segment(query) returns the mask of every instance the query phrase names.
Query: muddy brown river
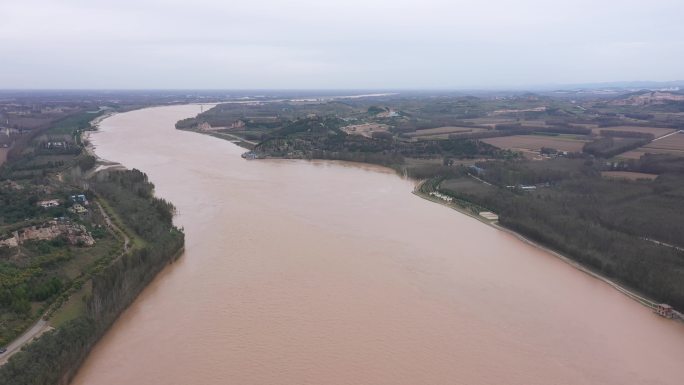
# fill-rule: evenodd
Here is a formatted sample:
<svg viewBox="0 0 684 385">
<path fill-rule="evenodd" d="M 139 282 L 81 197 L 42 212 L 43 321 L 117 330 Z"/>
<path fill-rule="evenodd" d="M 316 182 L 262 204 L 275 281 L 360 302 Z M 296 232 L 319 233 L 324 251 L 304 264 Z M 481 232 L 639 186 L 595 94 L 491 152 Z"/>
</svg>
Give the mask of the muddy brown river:
<svg viewBox="0 0 684 385">
<path fill-rule="evenodd" d="M 173 129 L 176 121 L 200 112 L 197 105 L 152 108 L 115 115 L 101 123 L 101 131 L 91 137 L 99 156 L 146 172 L 155 184 L 157 194 L 178 206 L 177 224 L 185 228 L 187 247 L 182 259 L 166 268 L 104 336 L 84 364 L 73 384 L 121 385 L 256 384 L 260 385 L 503 384 L 538 385 L 583 384 L 684 384 L 684 325 L 661 318 L 605 284 L 577 270 L 549 254 L 472 218 L 410 194 L 415 184 L 379 167 L 338 163 L 277 160 L 244 161 L 239 155 L 245 150 L 225 140 Z"/>
</svg>

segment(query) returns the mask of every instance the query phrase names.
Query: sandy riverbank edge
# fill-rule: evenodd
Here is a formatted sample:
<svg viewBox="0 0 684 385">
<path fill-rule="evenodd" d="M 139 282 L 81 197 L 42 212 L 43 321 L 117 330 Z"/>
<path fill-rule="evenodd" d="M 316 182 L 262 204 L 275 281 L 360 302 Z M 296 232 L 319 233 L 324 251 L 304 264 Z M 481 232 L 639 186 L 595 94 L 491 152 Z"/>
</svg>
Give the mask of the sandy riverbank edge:
<svg viewBox="0 0 684 385">
<path fill-rule="evenodd" d="M 491 221 L 474 214 L 457 206 L 431 196 L 420 191 L 421 185 L 427 181 L 425 180 L 417 182 L 412 193 L 417 196 L 429 201 L 436 203 L 454 210 L 475 219 L 496 229 L 507 233 L 532 246 L 548 253 L 558 258 L 569 265 L 590 276 L 601 281 L 635 301 L 642 305 L 652 309 L 659 303 L 635 292 L 604 276 L 560 253 L 536 242 L 526 237 L 519 233 L 502 226 L 496 221 Z M 675 310 L 676 320 L 684 323 L 684 314 Z"/>
</svg>

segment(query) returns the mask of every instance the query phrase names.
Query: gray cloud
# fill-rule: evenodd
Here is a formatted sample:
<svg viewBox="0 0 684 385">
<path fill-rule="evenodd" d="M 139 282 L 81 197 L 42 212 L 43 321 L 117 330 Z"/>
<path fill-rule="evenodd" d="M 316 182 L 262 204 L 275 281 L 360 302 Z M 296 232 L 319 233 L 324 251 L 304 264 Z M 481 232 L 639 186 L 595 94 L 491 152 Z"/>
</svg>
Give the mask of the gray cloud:
<svg viewBox="0 0 684 385">
<path fill-rule="evenodd" d="M 3 21 L 0 25 L 0 88 L 477 88 L 626 80 L 671 80 L 684 78 L 684 23 L 684 2 L 663 0 L 548 1 L 532 0 L 478 2 L 457 0 L 388 1 L 256 0 L 242 2 L 211 0 L 121 0 L 117 1 L 55 0 L 6 0 L 0 4 Z"/>
</svg>

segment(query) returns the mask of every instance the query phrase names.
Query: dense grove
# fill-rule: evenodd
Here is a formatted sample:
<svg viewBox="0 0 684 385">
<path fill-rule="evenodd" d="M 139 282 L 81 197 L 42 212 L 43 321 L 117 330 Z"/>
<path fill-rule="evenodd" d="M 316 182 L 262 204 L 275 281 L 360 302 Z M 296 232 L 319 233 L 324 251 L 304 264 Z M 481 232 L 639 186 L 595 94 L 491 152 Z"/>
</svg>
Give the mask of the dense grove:
<svg viewBox="0 0 684 385">
<path fill-rule="evenodd" d="M 402 165 L 404 158 L 472 158 L 483 156 L 495 158 L 504 157 L 507 153 L 485 143 L 468 139 L 438 140 L 428 140 L 413 142 L 398 140 L 390 136 L 379 135 L 369 138 L 358 135 L 348 135 L 339 129 L 343 122 L 334 118 L 320 118 L 316 117 L 297 120 L 280 129 L 268 134 L 263 142 L 255 147 L 255 151 L 271 156 L 346 160 L 373 163 L 389 166 Z"/>
<path fill-rule="evenodd" d="M 469 191 L 457 183 L 446 181 L 442 183 L 444 192 L 499 213 L 500 223 L 566 255 L 661 301 L 684 309 L 684 252 L 675 248 L 656 244 L 647 238 L 684 248 L 684 225 L 681 220 L 684 210 L 681 204 L 684 194 L 684 179 L 682 174 L 669 172 L 661 175 L 654 181 L 609 180 L 600 177 L 598 164 L 589 159 L 557 159 L 543 164 L 531 162 L 494 162 L 483 165 L 485 171 L 479 176 L 496 186 Z M 661 156 L 661 168 L 677 164 L 681 167 L 684 161 Z M 652 159 L 641 163 L 632 164 L 637 172 L 641 167 L 656 168 Z M 537 185 L 536 191 L 524 191 L 504 186 Z"/>
</svg>

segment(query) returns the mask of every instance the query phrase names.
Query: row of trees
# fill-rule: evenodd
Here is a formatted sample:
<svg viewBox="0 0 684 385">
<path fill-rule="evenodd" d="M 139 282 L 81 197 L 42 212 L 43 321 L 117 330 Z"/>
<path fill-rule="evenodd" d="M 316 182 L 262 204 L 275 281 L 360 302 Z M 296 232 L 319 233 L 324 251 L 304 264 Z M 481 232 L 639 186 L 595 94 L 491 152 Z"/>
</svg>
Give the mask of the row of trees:
<svg viewBox="0 0 684 385">
<path fill-rule="evenodd" d="M 609 158 L 633 149 L 640 147 L 649 143 L 652 139 L 652 137 L 642 138 L 628 138 L 606 137 L 595 140 L 595 141 L 587 143 L 583 146 L 583 152 L 599 157 L 605 158 Z"/>
</svg>

